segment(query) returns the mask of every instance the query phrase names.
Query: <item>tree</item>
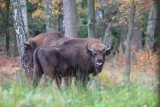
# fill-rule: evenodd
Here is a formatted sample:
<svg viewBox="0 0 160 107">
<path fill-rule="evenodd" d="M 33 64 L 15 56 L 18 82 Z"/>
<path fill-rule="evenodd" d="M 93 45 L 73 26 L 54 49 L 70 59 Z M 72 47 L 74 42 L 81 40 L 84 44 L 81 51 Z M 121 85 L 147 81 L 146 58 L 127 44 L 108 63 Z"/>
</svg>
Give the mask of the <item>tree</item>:
<svg viewBox="0 0 160 107">
<path fill-rule="evenodd" d="M 147 30 L 147 34 L 145 38 L 145 44 L 147 47 L 148 45 L 150 49 L 153 49 L 154 41 L 155 26 L 156 22 L 156 16 L 157 12 L 156 14 L 156 8 L 154 3 L 153 3 L 150 10 L 148 20 Z"/>
<path fill-rule="evenodd" d="M 155 6 L 157 13 L 156 19 L 155 32 L 155 36 L 153 36 L 157 39 L 154 44 L 154 49 L 158 49 L 156 48 L 160 49 L 160 42 L 159 44 L 160 38 L 160 29 L 159 31 L 160 25 L 160 7 L 159 9 L 160 5 L 160 0 L 154 0 Z M 159 66 L 157 71 L 159 80 L 158 85 L 158 92 L 160 92 L 160 60 L 159 60 L 159 64 L 158 62 Z M 159 53 L 157 53 L 159 57 L 159 59 L 160 59 L 160 51 L 157 52 Z M 160 102 L 159 101 L 157 107 L 159 107 L 160 106 Z M 160 93 L 158 97 L 160 98 Z"/>
<path fill-rule="evenodd" d="M 63 4 L 64 14 L 64 20 L 63 24 L 64 22 L 65 36 L 71 38 L 77 37 L 77 32 L 78 28 L 77 30 L 78 25 L 77 27 L 78 22 L 77 19 L 76 4 L 75 0 L 63 0 Z"/>
<path fill-rule="evenodd" d="M 27 35 L 25 31 L 23 19 L 22 12 L 21 3 L 20 1 L 22 0 L 11 0 L 11 1 L 13 12 L 14 26 L 16 34 L 17 42 L 18 50 L 20 58 L 20 60 L 24 52 L 24 44 L 26 41 L 26 37 Z M 21 63 L 23 67 L 25 70 L 26 71 L 28 71 L 27 67 L 26 67 L 22 61 L 21 59 Z"/>
<path fill-rule="evenodd" d="M 118 3 L 109 3 L 109 1 L 104 0 L 100 0 L 100 3 L 99 1 L 100 6 L 96 8 L 96 35 L 100 37 L 101 39 L 102 37 L 102 42 L 104 43 L 108 43 L 108 42 L 112 44 L 112 34 L 111 30 L 113 17 L 117 14 L 118 10 L 118 7 L 121 5 Z"/>
<path fill-rule="evenodd" d="M 20 6 L 21 10 L 22 18 L 24 24 L 24 28 L 26 36 L 29 37 L 28 24 L 27 12 L 26 1 L 27 0 L 20 0 Z"/>
<path fill-rule="evenodd" d="M 88 5 L 88 38 L 95 38 L 95 4 L 94 0 L 87 0 L 87 5 L 88 3 L 87 7 Z"/>
<path fill-rule="evenodd" d="M 125 63 L 124 78 L 124 82 L 129 82 L 130 73 L 131 65 L 130 57 L 131 53 L 131 41 L 133 32 L 134 22 L 134 17 L 135 9 L 134 0 L 131 0 L 130 16 L 129 24 L 128 28 L 129 27 L 127 35 L 127 42 L 125 54 Z"/>
<path fill-rule="evenodd" d="M 62 9 L 63 3 L 61 2 L 58 3 L 58 10 L 59 8 L 58 12 L 59 10 L 58 19 L 58 31 L 62 33 L 64 33 L 63 24 L 63 20 L 64 16 L 62 12 L 63 10 Z"/>
<path fill-rule="evenodd" d="M 52 19 L 53 21 L 52 8 L 52 0 L 45 0 L 44 6 L 45 10 L 45 15 L 46 13 L 45 18 L 46 26 L 46 30 L 47 32 L 52 31 L 54 31 L 53 23 Z"/>
<path fill-rule="evenodd" d="M 6 54 L 9 55 L 10 42 L 9 29 L 9 18 L 10 8 L 9 10 L 10 6 L 10 0 L 6 0 L 5 2 L 6 6 L 6 13 L 5 11 L 6 16 L 4 20 L 4 28 L 5 26 L 4 30 L 5 28 L 6 42 Z"/>
</svg>

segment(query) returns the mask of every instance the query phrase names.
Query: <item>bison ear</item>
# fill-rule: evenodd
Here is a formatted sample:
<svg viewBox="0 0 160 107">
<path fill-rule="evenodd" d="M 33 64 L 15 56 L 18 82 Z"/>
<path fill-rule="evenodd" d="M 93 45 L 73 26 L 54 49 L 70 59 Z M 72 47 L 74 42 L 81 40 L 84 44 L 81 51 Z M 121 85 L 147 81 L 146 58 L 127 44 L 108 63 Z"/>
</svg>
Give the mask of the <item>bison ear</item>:
<svg viewBox="0 0 160 107">
<path fill-rule="evenodd" d="M 87 51 L 91 56 L 95 56 L 96 53 L 94 52 L 93 48 L 89 48 L 88 45 L 88 43 L 86 43 L 86 47 Z"/>
<path fill-rule="evenodd" d="M 31 48 L 29 44 L 25 43 L 23 43 L 24 47 L 24 50 L 27 50 Z"/>
<path fill-rule="evenodd" d="M 35 42 L 31 42 L 30 45 L 31 49 L 35 49 L 36 47 L 36 43 Z"/>
</svg>

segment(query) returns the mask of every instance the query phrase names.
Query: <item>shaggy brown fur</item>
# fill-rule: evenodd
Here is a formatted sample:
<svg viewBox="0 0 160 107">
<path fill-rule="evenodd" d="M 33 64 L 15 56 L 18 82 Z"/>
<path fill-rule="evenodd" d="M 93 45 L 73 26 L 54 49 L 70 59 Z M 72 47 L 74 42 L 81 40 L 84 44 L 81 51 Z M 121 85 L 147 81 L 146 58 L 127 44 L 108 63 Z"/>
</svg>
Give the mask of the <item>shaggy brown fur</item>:
<svg viewBox="0 0 160 107">
<path fill-rule="evenodd" d="M 102 69 L 104 63 L 106 52 L 110 50 L 110 48 L 109 47 L 106 51 L 106 46 L 96 39 L 71 39 L 65 42 L 61 45 L 54 47 L 41 47 L 37 49 L 36 50 L 34 53 L 34 69 L 33 73 L 34 85 L 37 85 L 43 73 L 46 75 L 50 76 L 53 79 L 57 77 L 63 77 L 72 76 L 76 76 L 76 78 L 82 80 L 84 85 L 85 85 L 86 81 L 89 77 L 89 74 L 97 75 Z"/>
<path fill-rule="evenodd" d="M 55 41 L 60 39 L 60 38 L 64 37 L 61 33 L 57 32 L 48 32 L 46 33 L 42 33 L 33 38 L 34 37 L 28 38 L 28 39 L 26 43 L 27 44 L 29 45 L 34 43 L 36 46 L 37 47 L 42 46 L 40 45 L 44 45 L 49 46 L 52 41 L 52 40 L 56 40 Z"/>
<path fill-rule="evenodd" d="M 27 76 L 29 74 L 29 75 L 32 79 L 33 65 L 33 53 L 36 48 L 40 46 L 55 46 L 60 44 L 69 39 L 65 37 L 60 33 L 58 32 L 46 32 L 48 33 L 44 33 L 40 34 L 33 38 L 29 38 L 25 44 L 24 51 L 24 56 L 23 54 L 22 59 L 24 63 L 28 68 L 29 70 L 30 68 L 30 73 L 27 72 L 26 70 L 26 72 Z"/>
</svg>

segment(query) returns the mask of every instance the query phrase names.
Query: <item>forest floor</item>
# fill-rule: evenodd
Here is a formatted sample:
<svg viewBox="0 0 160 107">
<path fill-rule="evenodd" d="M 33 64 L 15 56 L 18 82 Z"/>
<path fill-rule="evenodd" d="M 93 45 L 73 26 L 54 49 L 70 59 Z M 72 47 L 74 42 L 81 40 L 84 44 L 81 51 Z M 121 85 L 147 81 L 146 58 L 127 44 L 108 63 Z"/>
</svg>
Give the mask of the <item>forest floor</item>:
<svg viewBox="0 0 160 107">
<path fill-rule="evenodd" d="M 157 82 L 156 71 L 158 63 L 156 53 L 153 54 L 153 53 L 146 51 L 142 51 L 138 53 L 136 53 L 136 60 L 132 60 L 132 65 L 130 78 L 131 80 L 131 82 L 137 82 L 137 81 L 143 84 L 145 83 L 146 84 L 151 86 L 149 87 L 154 87 Z M 116 55 L 115 57 L 111 59 L 107 59 L 107 60 L 104 65 L 102 72 L 99 74 L 100 82 L 105 85 L 108 83 L 113 83 L 111 84 L 119 85 L 123 79 L 124 63 L 125 63 L 124 56 L 125 55 Z M 22 69 L 19 61 L 19 57 L 9 57 L 2 55 L 0 57 L 0 86 L 4 85 L 16 80 L 21 76 L 22 78 L 26 78 L 25 73 Z"/>
</svg>

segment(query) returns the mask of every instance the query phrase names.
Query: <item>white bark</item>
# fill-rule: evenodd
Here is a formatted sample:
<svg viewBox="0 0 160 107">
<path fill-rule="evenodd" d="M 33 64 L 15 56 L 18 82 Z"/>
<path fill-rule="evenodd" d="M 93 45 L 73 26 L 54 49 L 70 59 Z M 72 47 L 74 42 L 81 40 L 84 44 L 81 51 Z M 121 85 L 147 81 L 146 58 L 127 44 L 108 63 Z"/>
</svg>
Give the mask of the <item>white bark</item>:
<svg viewBox="0 0 160 107">
<path fill-rule="evenodd" d="M 78 25 L 77 27 L 78 24 L 76 10 L 76 4 L 75 0 L 63 0 L 63 4 L 64 14 L 64 22 L 65 36 L 71 38 L 77 37 Z"/>
<path fill-rule="evenodd" d="M 28 24 L 27 11 L 26 0 L 20 0 L 20 4 L 21 12 L 23 19 L 22 17 L 24 25 L 25 33 L 27 36 L 28 37 L 29 37 Z"/>
<path fill-rule="evenodd" d="M 14 23 L 15 32 L 16 32 L 17 43 L 19 54 L 21 57 L 24 51 L 23 48 L 23 43 L 25 43 L 26 39 L 25 30 L 23 21 L 22 12 L 20 6 L 21 8 L 20 4 L 20 0 L 12 0 L 13 13 Z"/>
</svg>

